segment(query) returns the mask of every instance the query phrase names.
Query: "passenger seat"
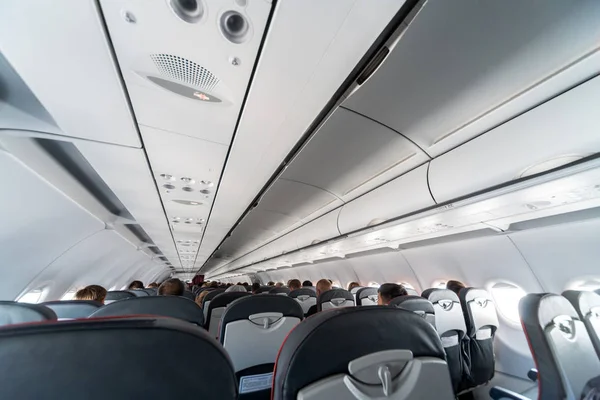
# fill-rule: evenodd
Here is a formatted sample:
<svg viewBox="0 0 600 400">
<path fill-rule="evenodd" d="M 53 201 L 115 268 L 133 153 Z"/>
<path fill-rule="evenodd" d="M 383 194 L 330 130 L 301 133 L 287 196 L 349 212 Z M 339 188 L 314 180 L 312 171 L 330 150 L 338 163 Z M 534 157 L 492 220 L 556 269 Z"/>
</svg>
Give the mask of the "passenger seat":
<svg viewBox="0 0 600 400">
<path fill-rule="evenodd" d="M 316 305 L 317 298 L 316 293 L 312 288 L 304 288 L 298 289 L 291 292 L 288 296 L 292 298 L 298 302 L 302 308 L 305 315 L 312 306 Z"/>
<path fill-rule="evenodd" d="M 102 304 L 94 301 L 76 300 L 71 300 L 67 301 L 52 301 L 43 303 L 41 304 L 53 310 L 59 319 L 73 319 L 86 318 L 102 306 Z"/>
<path fill-rule="evenodd" d="M 218 339 L 219 331 L 219 325 L 222 315 L 231 302 L 245 296 L 250 296 L 250 294 L 246 292 L 227 292 L 219 294 L 212 299 L 209 304 L 207 314 L 207 318 L 205 324 L 206 329 L 208 330 L 212 337 Z"/>
<path fill-rule="evenodd" d="M 413 312 L 418 315 L 433 326 L 435 329 L 435 311 L 433 306 L 430 301 L 419 296 L 409 295 L 404 295 L 393 298 L 389 305 L 394 307 L 404 309 Z"/>
<path fill-rule="evenodd" d="M 562 293 L 563 297 L 567 299 L 576 310 L 580 320 L 581 320 L 586 328 L 595 349 L 597 355 L 600 357 L 600 295 L 594 292 L 586 291 L 579 291 L 569 290 Z"/>
<path fill-rule="evenodd" d="M 286 296 L 290 293 L 290 289 L 286 287 L 275 287 L 275 288 L 270 289 L 268 293 L 271 294 L 284 295 Z"/>
<path fill-rule="evenodd" d="M 123 291 L 108 291 L 105 300 L 105 304 L 109 304 L 115 301 L 134 298 L 137 297 L 137 296 L 129 291 L 121 290 Z"/>
<path fill-rule="evenodd" d="M 284 296 L 264 294 L 264 295 L 243 297 L 232 302 L 222 316 L 219 339 L 232 359 L 235 371 L 240 383 L 240 397 L 247 399 L 269 399 L 273 368 L 280 347 L 288 333 L 303 319 L 304 315 L 301 307 L 294 299 Z"/>
<path fill-rule="evenodd" d="M 300 324 L 288 335 L 280 350 L 275 368 L 272 397 L 275 400 L 387 399 L 450 400 L 454 398 L 443 347 L 437 334 L 431 325 L 412 312 L 392 307 L 358 307 L 333 310 L 316 314 Z M 373 340 L 365 340 L 365 335 L 354 335 L 345 333 L 356 331 L 357 327 L 371 336 Z"/>
<path fill-rule="evenodd" d="M 202 301 L 202 308 L 204 315 L 204 320 L 207 321 L 208 319 L 208 310 L 211 302 L 213 298 L 220 294 L 225 292 L 225 289 L 216 289 L 214 290 L 213 290 L 204 297 Z"/>
<path fill-rule="evenodd" d="M 122 399 L 179 399 L 194 398 L 216 400 L 235 400 L 237 393 L 237 384 L 230 359 L 220 345 L 203 330 L 173 318 L 126 318 L 99 320 L 78 320 L 17 326 L 0 329 L 0 399 L 62 399 L 66 398 L 91 400 Z"/>
<path fill-rule="evenodd" d="M 373 305 L 377 305 L 378 293 L 377 288 L 365 287 L 357 291 L 356 296 L 356 304 L 359 306 Z"/>
<path fill-rule="evenodd" d="M 0 301 L 0 326 L 25 323 L 57 320 L 57 315 L 53 310 L 43 305 L 39 304 L 21 303 L 13 301 Z"/>
<path fill-rule="evenodd" d="M 332 289 L 322 293 L 317 299 L 317 310 L 320 311 L 338 308 L 347 307 L 351 307 L 355 306 L 354 299 L 353 295 L 348 291 L 344 289 Z"/>
</svg>

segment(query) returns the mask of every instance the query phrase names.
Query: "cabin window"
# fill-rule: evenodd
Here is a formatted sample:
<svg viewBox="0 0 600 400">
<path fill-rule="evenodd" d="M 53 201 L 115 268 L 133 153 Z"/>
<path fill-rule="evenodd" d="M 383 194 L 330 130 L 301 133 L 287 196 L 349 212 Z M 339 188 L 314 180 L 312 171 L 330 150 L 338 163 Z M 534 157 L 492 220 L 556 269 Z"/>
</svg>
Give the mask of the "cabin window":
<svg viewBox="0 0 600 400">
<path fill-rule="evenodd" d="M 369 282 L 368 286 L 372 288 L 379 288 L 380 286 L 380 284 L 376 282 Z"/>
<path fill-rule="evenodd" d="M 73 300 L 74 297 L 76 292 L 78 292 L 74 289 L 71 289 L 62 296 L 61 300 L 64 301 Z"/>
<path fill-rule="evenodd" d="M 45 291 L 41 288 L 37 289 L 35 289 L 28 292 L 24 294 L 17 300 L 18 302 L 27 303 L 31 303 L 35 304 L 39 303 L 41 299 L 44 292 Z"/>
<path fill-rule="evenodd" d="M 509 321 L 515 323 L 520 323 L 519 310 L 519 302 L 527 293 L 521 288 L 511 283 L 502 282 L 498 282 L 491 287 L 490 292 L 494 300 L 498 313 Z"/>
</svg>

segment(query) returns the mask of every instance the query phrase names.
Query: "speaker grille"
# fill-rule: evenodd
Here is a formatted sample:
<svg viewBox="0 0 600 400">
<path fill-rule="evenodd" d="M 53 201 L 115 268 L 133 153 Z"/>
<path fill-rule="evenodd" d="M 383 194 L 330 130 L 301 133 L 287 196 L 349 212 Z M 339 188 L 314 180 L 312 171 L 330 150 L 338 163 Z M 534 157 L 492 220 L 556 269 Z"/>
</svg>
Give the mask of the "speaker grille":
<svg viewBox="0 0 600 400">
<path fill-rule="evenodd" d="M 201 89 L 208 92 L 215 88 L 219 82 L 219 79 L 215 77 L 212 73 L 203 67 L 196 63 L 187 59 L 178 56 L 167 54 L 151 54 L 151 58 L 159 71 L 164 76 L 176 80 Z"/>
</svg>

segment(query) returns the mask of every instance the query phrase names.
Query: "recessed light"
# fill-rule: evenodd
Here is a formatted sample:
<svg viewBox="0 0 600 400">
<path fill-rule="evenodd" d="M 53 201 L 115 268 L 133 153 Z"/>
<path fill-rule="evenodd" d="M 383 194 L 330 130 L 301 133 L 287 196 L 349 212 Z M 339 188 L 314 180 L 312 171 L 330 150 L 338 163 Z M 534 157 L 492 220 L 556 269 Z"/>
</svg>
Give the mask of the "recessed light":
<svg viewBox="0 0 600 400">
<path fill-rule="evenodd" d="M 206 189 L 203 189 L 199 191 L 200 193 L 205 194 L 209 194 L 211 193 L 210 190 Z"/>
<path fill-rule="evenodd" d="M 186 186 L 182 188 L 183 191 L 188 192 L 192 192 L 194 189 L 192 187 Z"/>
<path fill-rule="evenodd" d="M 197 206 L 202 205 L 203 203 L 196 201 L 184 200 L 178 199 L 174 199 L 173 202 L 184 205 Z M 185 189 L 186 188 L 182 189 L 185 190 Z"/>
<path fill-rule="evenodd" d="M 176 188 L 175 186 L 169 183 L 163 185 L 163 188 L 170 190 L 172 190 Z"/>
</svg>

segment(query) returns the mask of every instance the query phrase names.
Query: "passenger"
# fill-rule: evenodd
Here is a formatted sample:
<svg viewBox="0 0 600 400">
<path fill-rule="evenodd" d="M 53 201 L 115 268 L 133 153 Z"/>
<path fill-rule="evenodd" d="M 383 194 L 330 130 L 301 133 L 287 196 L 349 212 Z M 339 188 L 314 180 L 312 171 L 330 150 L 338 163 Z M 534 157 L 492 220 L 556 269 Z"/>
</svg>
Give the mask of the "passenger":
<svg viewBox="0 0 600 400">
<path fill-rule="evenodd" d="M 157 288 L 159 287 L 158 283 L 154 282 L 150 283 L 147 287 L 148 288 Z"/>
<path fill-rule="evenodd" d="M 158 295 L 169 296 L 167 295 L 176 296 L 182 296 L 184 292 L 185 287 L 183 282 L 177 278 L 169 279 L 161 284 L 158 289 Z"/>
<path fill-rule="evenodd" d="M 303 287 L 312 287 L 313 285 L 313 283 L 309 280 L 305 280 L 302 284 Z"/>
<path fill-rule="evenodd" d="M 354 288 L 362 286 L 359 284 L 361 283 L 356 282 L 353 282 L 349 283 L 348 287 L 348 291 L 350 291 Z"/>
<path fill-rule="evenodd" d="M 131 282 L 129 286 L 128 285 L 128 290 L 143 289 L 144 289 L 144 286 L 142 282 L 138 280 L 134 280 L 136 281 Z"/>
<path fill-rule="evenodd" d="M 404 286 L 399 284 L 391 283 L 384 283 L 379 287 L 378 292 L 378 305 L 388 305 L 391 301 L 393 299 L 400 296 L 404 296 L 408 294 Z"/>
<path fill-rule="evenodd" d="M 316 288 L 316 292 L 317 298 L 323 293 L 327 291 L 332 289 L 332 286 L 331 282 L 327 279 L 322 279 L 317 282 Z M 317 310 L 317 305 L 312 305 L 309 309 L 306 314 L 307 317 L 317 313 L 318 309 Z"/>
<path fill-rule="evenodd" d="M 97 285 L 90 285 L 76 292 L 74 298 L 76 300 L 89 300 L 96 301 L 102 304 L 104 304 L 105 299 L 107 294 L 107 290 L 101 286 Z"/>
<path fill-rule="evenodd" d="M 219 285 L 217 281 L 212 281 L 211 283 L 210 281 L 209 287 L 212 288 L 216 288 L 214 289 L 218 288 Z"/>
<path fill-rule="evenodd" d="M 248 288 L 249 284 L 248 282 L 244 282 L 243 285 L 246 289 Z"/>
<path fill-rule="evenodd" d="M 204 291 L 203 291 L 197 296 L 196 297 L 195 302 L 198 306 L 202 307 L 202 302 L 205 296 L 206 297 L 210 291 L 206 290 Z"/>
<path fill-rule="evenodd" d="M 296 290 L 301 288 L 301 283 L 299 279 L 291 279 L 288 283 L 288 288 L 292 291 Z"/>
<path fill-rule="evenodd" d="M 256 282 L 255 281 L 252 285 L 252 294 L 258 294 L 261 286 L 260 283 Z"/>
<path fill-rule="evenodd" d="M 281 282 L 277 282 L 275 285 L 275 287 L 282 287 L 285 285 Z"/>
<path fill-rule="evenodd" d="M 446 284 L 446 288 L 454 292 L 458 295 L 460 291 L 461 290 L 465 288 L 466 288 L 465 284 L 460 281 L 456 280 L 449 280 Z"/>
<path fill-rule="evenodd" d="M 225 292 L 247 292 L 246 288 L 242 285 L 240 284 L 238 285 L 234 285 L 227 288 Z"/>
<path fill-rule="evenodd" d="M 275 284 L 275 282 L 273 281 L 269 281 L 267 285 L 268 286 L 274 286 Z"/>
</svg>

